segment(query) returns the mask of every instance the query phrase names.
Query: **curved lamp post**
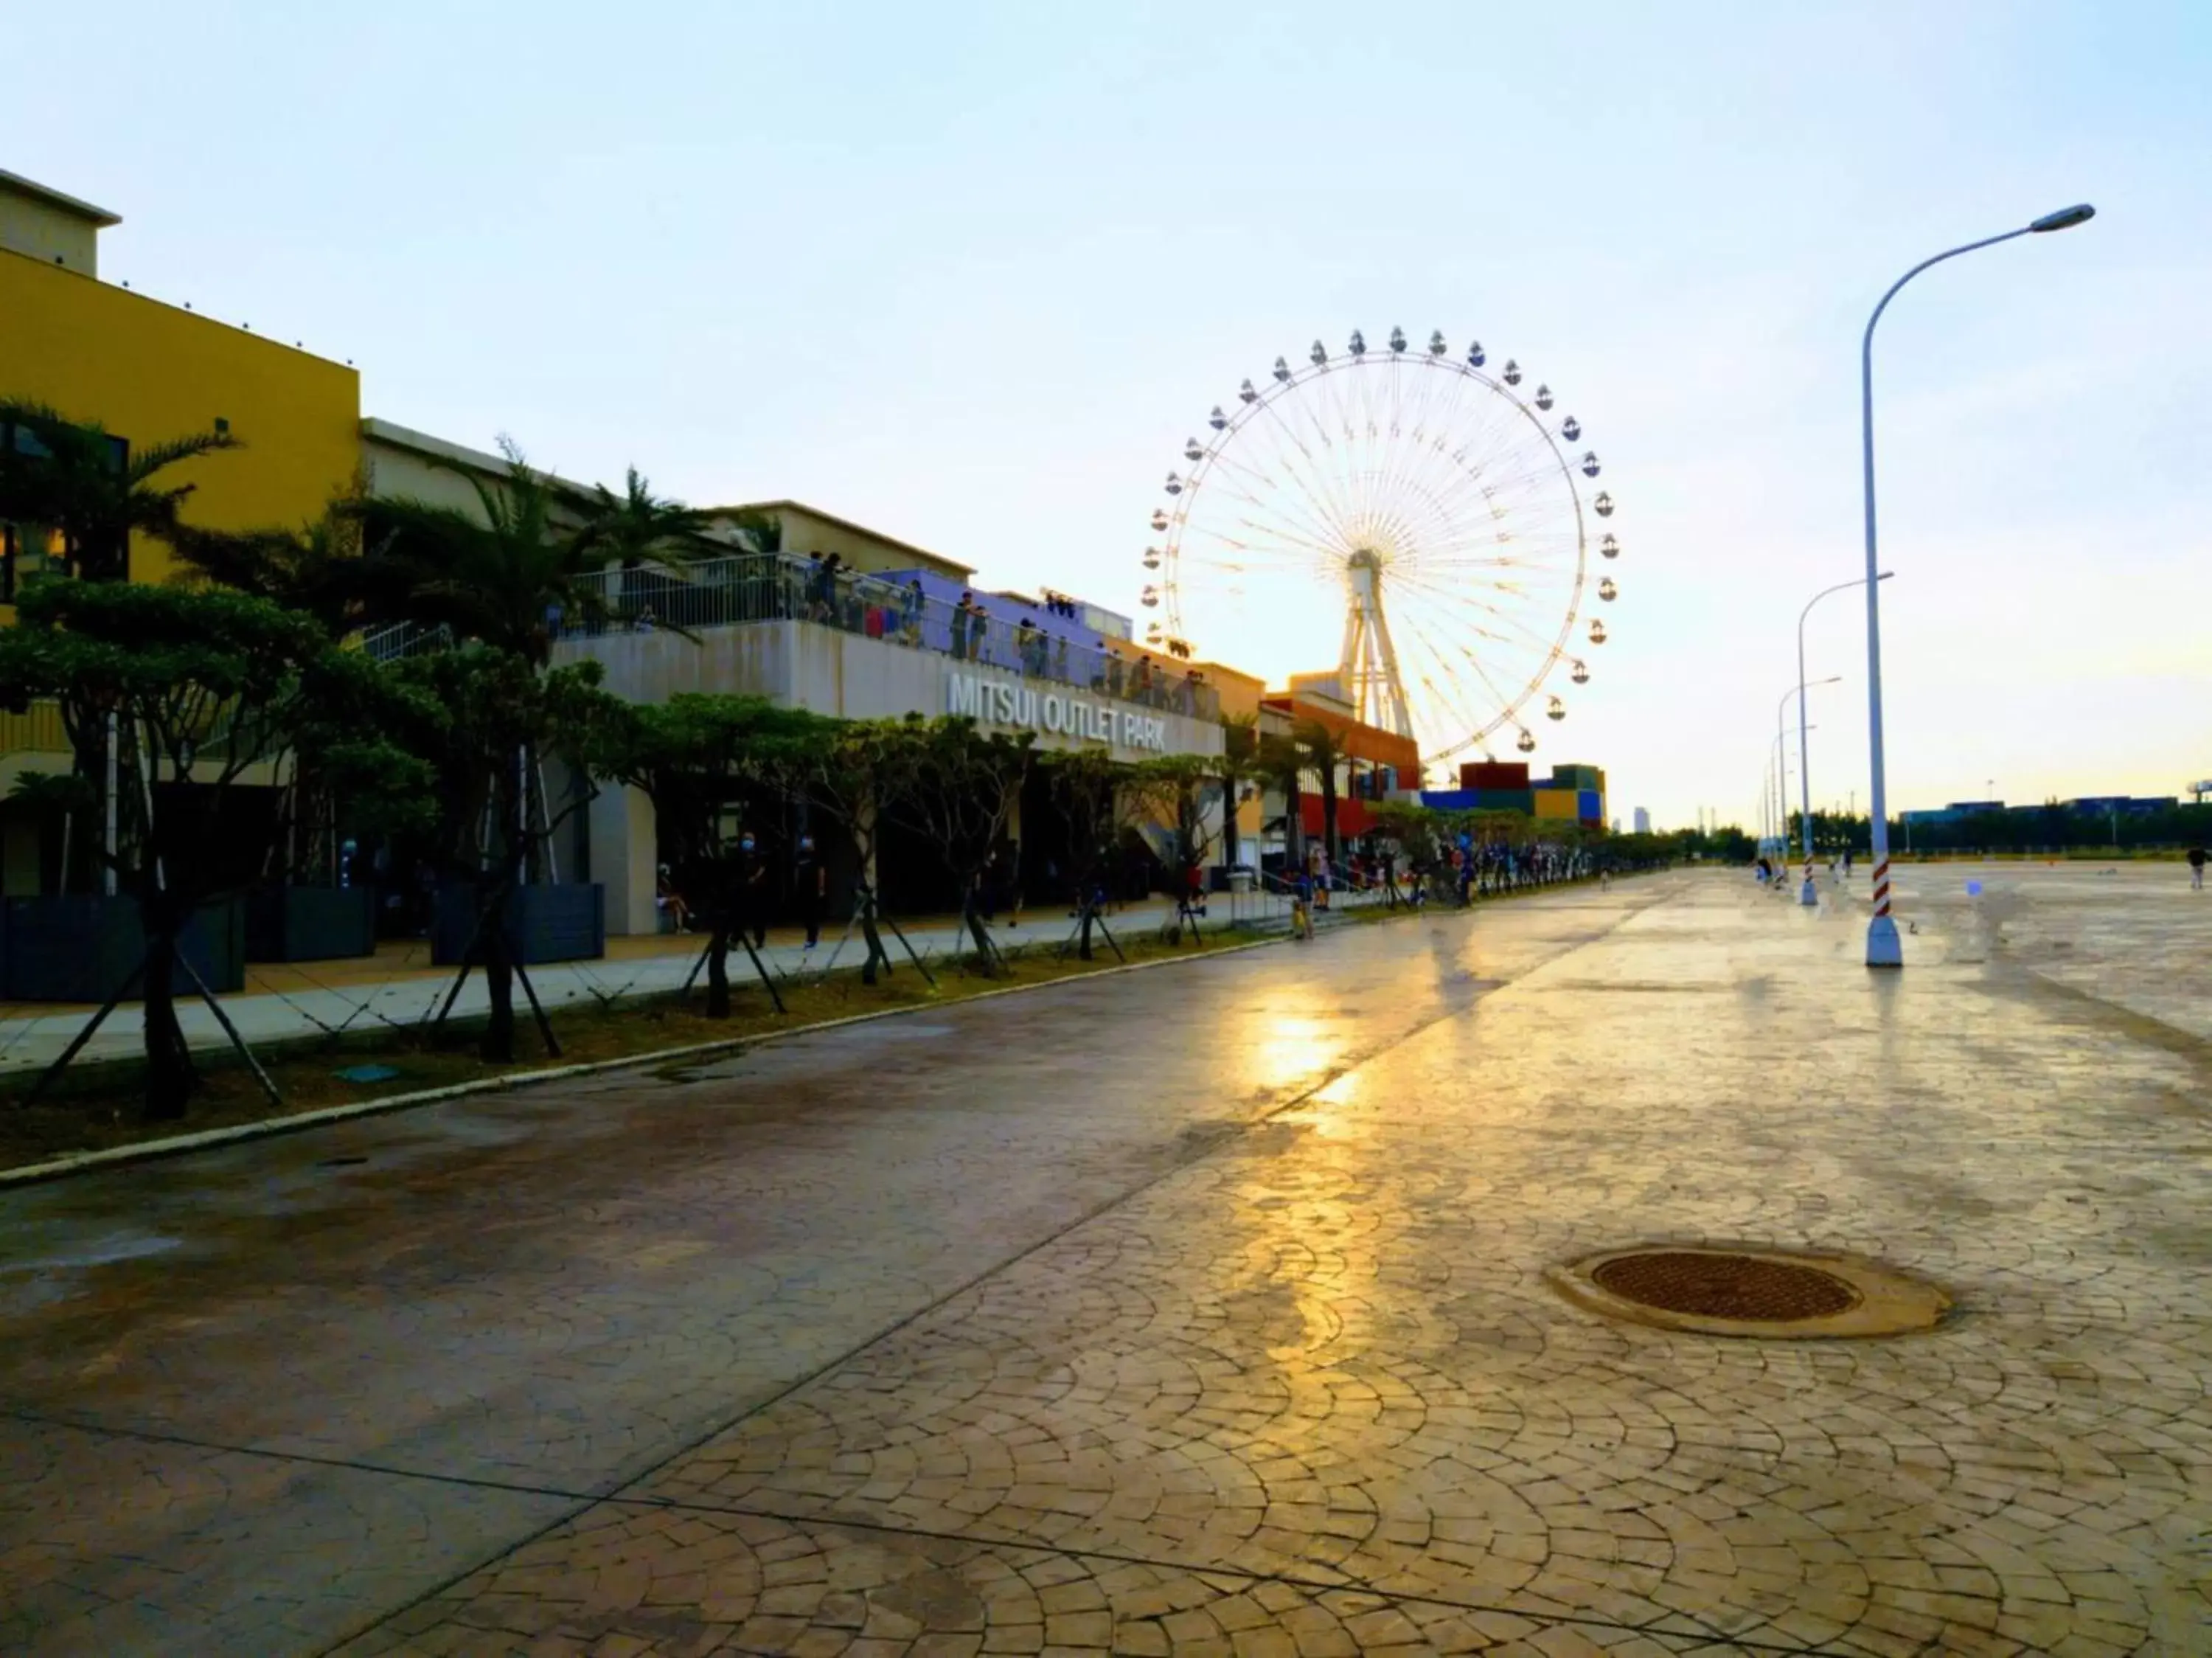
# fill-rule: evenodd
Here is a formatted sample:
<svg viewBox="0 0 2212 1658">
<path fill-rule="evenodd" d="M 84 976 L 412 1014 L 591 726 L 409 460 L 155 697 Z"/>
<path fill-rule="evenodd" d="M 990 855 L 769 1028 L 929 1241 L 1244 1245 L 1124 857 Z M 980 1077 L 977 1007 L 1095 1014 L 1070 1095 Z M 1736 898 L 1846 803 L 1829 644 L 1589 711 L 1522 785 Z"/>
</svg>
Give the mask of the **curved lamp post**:
<svg viewBox="0 0 2212 1658">
<path fill-rule="evenodd" d="M 1801 773 L 1802 769 L 1804 735 L 1810 728 L 1804 725 L 1804 693 L 1809 686 L 1802 680 L 1801 669 L 1801 682 L 1784 693 L 1778 706 L 1776 751 L 1777 756 L 1776 828 L 1784 869 L 1789 850 L 1787 818 L 1786 753 L 1784 717 L 1789 700 L 1793 695 L 1798 698 L 1801 717 Z M 1840 675 L 1810 683 L 1814 686 L 1840 683 Z"/>
<path fill-rule="evenodd" d="M 1891 300 L 1912 278 L 1937 263 L 2027 235 L 2063 230 L 2085 222 L 2094 216 L 2094 207 L 2082 204 L 2047 214 L 2019 229 L 1954 247 L 1917 264 L 1888 289 L 1871 314 L 1863 340 L 1863 433 L 1869 686 L 1874 911 L 1869 927 L 1865 959 L 1868 967 L 1900 968 L 1902 958 L 1898 931 L 1891 911 L 1880 661 L 1879 607 L 1872 389 L 1872 345 L 1875 327 Z"/>
<path fill-rule="evenodd" d="M 1769 762 L 1761 783 L 1761 814 L 1767 820 L 1771 833 L 1761 837 L 1761 852 L 1767 851 L 1767 841 L 1774 842 L 1778 860 L 1775 890 L 1779 892 L 1782 871 L 1785 869 L 1789 842 L 1785 816 L 1782 815 L 1786 797 L 1787 750 L 1778 709 L 1777 736 L 1769 744 Z"/>
<path fill-rule="evenodd" d="M 1801 801 L 1801 827 L 1805 869 L 1800 892 L 1800 905 L 1817 906 L 1818 897 L 1814 878 L 1814 846 L 1810 820 L 1808 755 L 1806 739 L 1808 732 L 1804 675 L 1804 628 L 1811 609 L 1824 597 L 1866 583 L 1868 578 L 1863 577 L 1827 588 L 1816 594 L 1802 612 L 1797 631 L 1799 685 Z M 1874 579 L 1882 582 L 1891 578 L 1893 572 L 1883 571 Z"/>
</svg>

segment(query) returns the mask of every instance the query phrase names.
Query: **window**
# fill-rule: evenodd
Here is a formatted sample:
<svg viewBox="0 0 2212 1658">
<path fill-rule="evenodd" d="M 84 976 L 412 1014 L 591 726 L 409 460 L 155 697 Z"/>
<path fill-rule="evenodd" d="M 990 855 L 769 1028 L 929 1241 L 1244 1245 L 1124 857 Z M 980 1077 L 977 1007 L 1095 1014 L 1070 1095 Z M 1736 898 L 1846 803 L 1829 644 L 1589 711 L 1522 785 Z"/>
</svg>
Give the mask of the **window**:
<svg viewBox="0 0 2212 1658">
<path fill-rule="evenodd" d="M 42 574 L 64 571 L 68 568 L 61 533 L 29 526 L 0 524 L 0 603 L 15 603 L 24 583 Z"/>
<path fill-rule="evenodd" d="M 15 603 L 24 583 L 43 573 L 70 573 L 94 579 L 125 579 L 128 574 L 128 535 L 101 532 L 79 535 L 73 559 L 68 538 L 60 530 L 26 524 L 0 525 L 0 603 Z M 35 463 L 55 460 L 53 448 L 31 424 L 0 422 L 0 460 L 19 456 Z M 99 433 L 100 462 L 119 479 L 128 472 L 131 445 L 126 438 Z"/>
</svg>

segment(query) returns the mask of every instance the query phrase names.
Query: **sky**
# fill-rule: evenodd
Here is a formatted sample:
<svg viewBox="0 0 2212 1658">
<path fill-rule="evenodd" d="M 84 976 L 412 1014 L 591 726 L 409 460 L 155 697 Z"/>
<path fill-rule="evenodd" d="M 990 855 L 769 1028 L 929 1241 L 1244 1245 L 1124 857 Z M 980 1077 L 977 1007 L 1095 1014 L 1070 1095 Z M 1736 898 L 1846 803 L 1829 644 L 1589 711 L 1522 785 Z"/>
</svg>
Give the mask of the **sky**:
<svg viewBox="0 0 2212 1658">
<path fill-rule="evenodd" d="M 1919 259 L 2080 200 L 2098 207 L 2092 224 L 1971 254 L 1918 277 L 1885 316 L 1876 347 L 1884 681 L 1892 810 L 1967 799 L 2172 793 L 2212 771 L 2205 430 L 2212 394 L 2212 8 L 2191 1 L 1340 6 L 436 3 L 161 5 L 116 0 L 100 8 L 8 7 L 10 123 L 0 164 L 123 214 L 102 241 L 102 276 L 360 366 L 366 412 L 482 448 L 510 434 L 539 465 L 588 481 L 638 465 L 659 490 L 703 504 L 793 497 L 971 563 L 990 585 L 1058 587 L 1135 613 L 1147 515 L 1206 410 L 1318 336 L 1475 336 L 1559 389 L 1603 455 L 1626 552 L 1592 674 L 1534 758 L 1605 765 L 1616 814 L 1753 822 L 1807 599 L 1863 572 L 1857 342 L 1874 301 Z M 1864 602 L 1844 593 L 1816 608 L 1805 631 L 1810 692 L 1813 800 L 1865 809 L 1869 777 Z M 1280 674 L 1258 617 L 1250 638 L 1195 642 L 1200 652 Z"/>
</svg>

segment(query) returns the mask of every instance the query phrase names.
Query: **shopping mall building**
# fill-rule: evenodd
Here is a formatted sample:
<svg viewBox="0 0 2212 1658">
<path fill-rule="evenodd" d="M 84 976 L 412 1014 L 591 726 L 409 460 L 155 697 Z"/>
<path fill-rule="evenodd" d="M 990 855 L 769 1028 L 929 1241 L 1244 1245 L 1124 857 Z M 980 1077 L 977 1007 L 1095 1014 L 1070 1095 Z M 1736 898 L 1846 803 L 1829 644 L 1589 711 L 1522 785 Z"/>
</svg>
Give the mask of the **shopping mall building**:
<svg viewBox="0 0 2212 1658">
<path fill-rule="evenodd" d="M 965 714 L 988 729 L 1029 733 L 1042 748 L 1099 744 L 1121 759 L 1221 753 L 1224 710 L 1257 715 L 1262 686 L 1231 668 L 1175 660 L 1138 643 L 1129 617 L 1074 595 L 987 589 L 969 564 L 794 501 L 734 506 L 680 576 L 621 571 L 623 609 L 640 620 L 617 631 L 563 637 L 557 655 L 599 661 L 611 690 L 644 703 L 685 692 L 749 693 L 839 718 Z M 99 239 L 118 216 L 32 181 L 0 173 L 0 394 L 103 426 L 119 448 L 219 428 L 242 445 L 162 474 L 193 486 L 189 516 L 210 529 L 307 525 L 350 489 L 480 510 L 474 480 L 496 485 L 508 468 L 503 458 L 363 414 L 355 367 L 99 277 Z M 652 806 L 640 791 L 612 788 L 594 798 L 556 854 L 562 879 L 604 885 L 609 933 L 653 930 L 657 857 Z M 56 770 L 67 747 L 51 709 L 0 715 L 0 799 L 26 770 Z M 36 893 L 56 860 L 41 820 L 0 806 L 0 893 Z M 24 527 L 0 527 L 0 625 L 11 622 L 17 585 L 48 566 L 46 539 Z M 161 582 L 173 574 L 167 548 L 136 537 L 118 556 L 129 580 Z M 1034 793 L 1015 831 L 1026 847 L 1052 832 Z M 773 521 L 775 552 L 759 551 L 737 527 Z M 555 479 L 580 503 L 589 489 Z M 1245 825 L 1258 829 L 1257 802 L 1246 805 Z"/>
</svg>

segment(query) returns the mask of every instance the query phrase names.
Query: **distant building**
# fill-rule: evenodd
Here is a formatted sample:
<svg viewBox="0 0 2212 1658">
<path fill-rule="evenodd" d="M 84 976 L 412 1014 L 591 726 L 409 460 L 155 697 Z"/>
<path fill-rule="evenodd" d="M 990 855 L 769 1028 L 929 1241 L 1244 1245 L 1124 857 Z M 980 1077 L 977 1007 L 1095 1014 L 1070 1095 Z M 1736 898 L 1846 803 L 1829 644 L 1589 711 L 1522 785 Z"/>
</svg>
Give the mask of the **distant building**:
<svg viewBox="0 0 2212 1658">
<path fill-rule="evenodd" d="M 2002 801 L 1952 802 L 1941 808 L 1902 811 L 1899 815 L 1901 821 L 1914 826 L 1955 824 L 1978 817 L 2040 814 L 2055 807 L 2069 814 L 2100 816 L 2121 815 L 2130 816 L 2148 815 L 2171 809 L 2177 802 L 2176 798 L 2114 796 L 2077 797 L 2063 802 L 2009 806 Z"/>
<path fill-rule="evenodd" d="M 1651 833 L 1651 819 L 1648 809 L 1639 807 L 1633 809 L 1632 818 L 1634 832 L 1639 835 Z"/>
</svg>

